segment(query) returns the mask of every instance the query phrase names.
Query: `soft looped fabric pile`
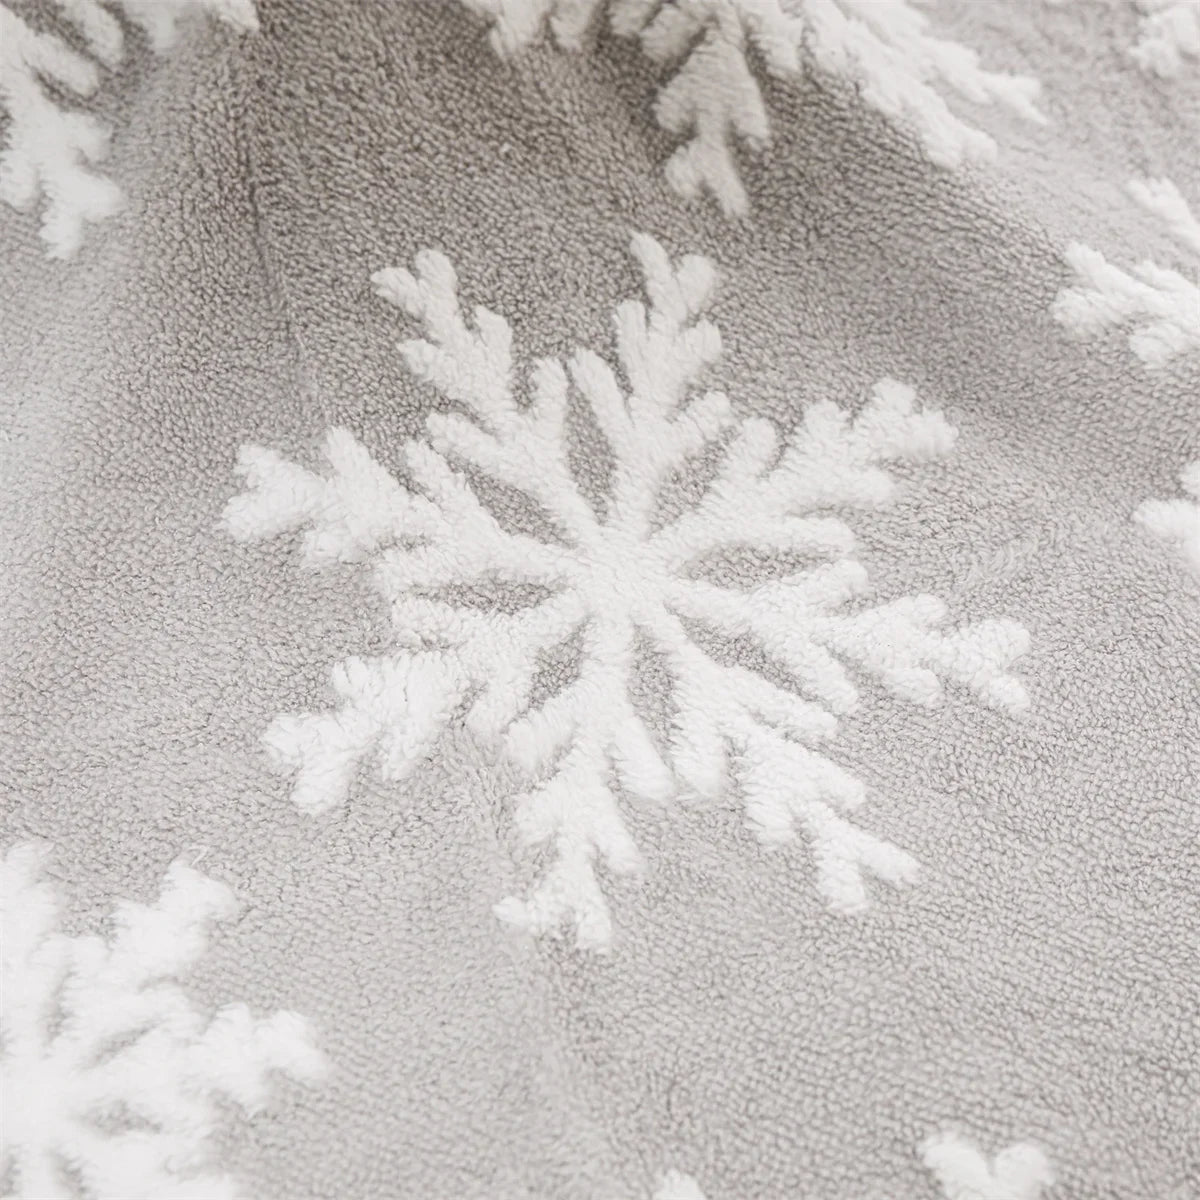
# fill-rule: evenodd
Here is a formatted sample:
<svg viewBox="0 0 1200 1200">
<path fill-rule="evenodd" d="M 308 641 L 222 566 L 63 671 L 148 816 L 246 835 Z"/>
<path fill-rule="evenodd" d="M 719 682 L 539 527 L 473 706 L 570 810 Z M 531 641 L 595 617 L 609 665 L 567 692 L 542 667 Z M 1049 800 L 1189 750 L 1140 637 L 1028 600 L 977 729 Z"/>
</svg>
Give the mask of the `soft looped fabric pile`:
<svg viewBox="0 0 1200 1200">
<path fill-rule="evenodd" d="M 1195 1200 L 1200 1184 L 1200 0 L 0 0 L 0 875 L 2 886 L 0 1193 L 18 1200 L 796 1200 Z"/>
</svg>

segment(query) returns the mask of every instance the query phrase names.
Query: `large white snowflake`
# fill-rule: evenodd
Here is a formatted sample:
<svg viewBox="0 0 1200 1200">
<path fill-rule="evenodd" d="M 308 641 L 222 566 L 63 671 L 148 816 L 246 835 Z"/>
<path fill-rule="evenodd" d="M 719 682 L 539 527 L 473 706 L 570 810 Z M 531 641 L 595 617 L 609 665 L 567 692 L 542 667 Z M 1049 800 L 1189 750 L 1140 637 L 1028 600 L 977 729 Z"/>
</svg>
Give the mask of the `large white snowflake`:
<svg viewBox="0 0 1200 1200">
<path fill-rule="evenodd" d="M 241 30 L 257 29 L 254 0 L 105 0 L 107 7 L 98 0 L 47 0 L 47 10 L 57 9 L 77 27 L 92 58 L 71 47 L 65 39 L 52 31 L 37 29 L 5 3 L 0 3 L 0 108 L 8 114 L 7 138 L 0 156 L 0 200 L 19 210 L 32 208 L 42 196 L 46 204 L 41 233 L 52 257 L 69 258 L 81 245 L 84 225 L 111 216 L 121 207 L 122 195 L 115 183 L 92 168 L 107 156 L 111 130 L 88 112 L 64 108 L 52 89 L 86 100 L 101 86 L 101 67 L 114 71 L 125 57 L 125 39 L 112 8 L 143 29 L 156 50 L 166 50 L 175 40 L 179 18 L 189 10 L 205 10 Z"/>
<path fill-rule="evenodd" d="M 493 21 L 493 47 L 508 56 L 533 42 L 547 24 L 561 47 L 581 50 L 588 30 L 605 10 L 614 33 L 637 38 L 649 59 L 674 71 L 659 94 L 654 112 L 661 127 L 687 141 L 671 156 L 665 171 L 672 186 L 687 199 L 709 191 L 728 214 L 744 214 L 748 202 L 734 159 L 733 142 L 739 138 L 758 148 L 769 139 L 770 125 L 751 59 L 757 57 L 769 75 L 785 78 L 799 73 L 806 58 L 821 71 L 854 84 L 867 105 L 917 134 L 931 162 L 950 167 L 995 156 L 995 141 L 951 112 L 935 83 L 976 104 L 999 103 L 1031 121 L 1044 119 L 1033 103 L 1039 87 L 1032 78 L 983 70 L 974 51 L 929 34 L 925 16 L 906 0 L 461 0 L 467 7 Z"/>
<path fill-rule="evenodd" d="M 229 889 L 179 862 L 169 868 L 159 900 L 151 906 L 122 902 L 115 907 L 112 939 L 62 934 L 55 891 L 42 877 L 49 849 L 41 843 L 23 843 L 9 850 L 0 864 L 0 955 L 3 989 L 0 1037 L 6 1102 L 0 1128 L 0 1180 L 9 1180 L 12 1200 L 103 1200 L 231 1200 L 239 1194 L 234 1180 L 212 1168 L 210 1140 L 226 1100 L 253 1111 L 268 1097 L 268 1074 L 278 1070 L 303 1081 L 318 1078 L 325 1066 L 303 1019 L 287 1011 L 256 1020 L 243 1004 L 229 1005 L 206 1020 L 175 981 L 205 952 L 209 927 L 237 909 Z"/>
<path fill-rule="evenodd" d="M 303 528 L 306 561 L 373 562 L 375 584 L 389 603 L 396 649 L 385 657 L 347 659 L 333 673 L 338 712 L 282 717 L 265 735 L 274 757 L 298 772 L 295 802 L 311 812 L 342 803 L 360 760 L 374 753 L 385 778 L 404 778 L 460 710 L 473 732 L 498 742 L 532 781 L 516 812 L 526 841 L 549 848 L 554 862 L 529 899 L 503 901 L 500 916 L 541 931 L 571 920 L 581 946 L 607 946 L 612 928 L 593 865 L 629 873 L 641 862 L 618 806 L 617 794 L 663 802 L 683 791 L 714 798 L 735 778 L 752 827 L 765 843 L 791 840 L 801 828 L 813 846 L 819 890 L 836 909 L 855 910 L 867 903 L 864 871 L 897 884 L 915 872 L 911 856 L 850 824 L 845 814 L 864 801 L 864 785 L 815 749 L 859 698 L 853 674 L 871 675 L 896 696 L 927 705 L 940 699 L 942 675 L 1000 709 L 1020 710 L 1027 697 L 1006 667 L 1027 647 L 1025 630 L 1010 621 L 988 621 L 960 631 L 943 631 L 944 605 L 926 594 L 871 607 L 852 532 L 833 509 L 883 507 L 894 493 L 884 462 L 944 455 L 955 433 L 939 414 L 916 412 L 910 388 L 886 380 L 855 418 L 831 403 L 815 404 L 782 440 L 770 420 L 737 418 L 726 395 L 694 386 L 722 349 L 717 328 L 699 316 L 710 298 L 715 273 L 706 258 L 686 256 L 676 268 L 653 238 L 633 239 L 651 303 L 623 302 L 616 313 L 617 353 L 624 379 L 590 350 L 535 364 L 523 403 L 506 320 L 480 306 L 471 329 L 459 308 L 454 270 L 439 252 L 418 254 L 416 274 L 393 268 L 374 275 L 377 293 L 423 322 L 428 336 L 401 345 L 408 368 L 460 408 L 427 417 L 427 437 L 402 448 L 410 486 L 395 481 L 346 430 L 334 429 L 325 441 L 329 475 L 315 474 L 259 446 L 243 447 L 237 468 L 250 490 L 230 501 L 224 517 L 233 536 L 249 541 Z M 611 454 L 610 486 L 600 507 L 590 503 L 571 472 L 566 424 L 573 395 L 585 402 Z M 630 684 L 649 655 L 669 679 L 674 717 L 662 733 L 634 705 Z M 704 495 L 676 516 L 660 514 L 665 489 L 704 452 L 722 456 Z M 538 537 L 500 522 L 484 498 L 495 485 L 526 497 L 558 532 Z M 722 582 L 713 560 L 745 549 L 780 559 L 776 576 L 744 585 Z M 546 696 L 542 664 L 570 649 L 578 662 L 574 678 Z M 480 599 L 500 587 L 506 601 Z"/>
<path fill-rule="evenodd" d="M 1131 350 L 1150 368 L 1162 367 L 1180 354 L 1200 348 L 1200 284 L 1177 271 L 1144 260 L 1128 272 L 1109 263 L 1102 253 L 1080 243 L 1071 243 L 1065 257 L 1080 281 L 1077 286 L 1060 291 L 1053 308 L 1054 317 L 1073 331 L 1086 336 L 1111 327 L 1135 326 L 1128 339 Z M 1185 249 L 1200 255 L 1200 226 L 1177 187 L 1167 179 L 1133 180 L 1128 189 L 1138 204 L 1162 223 L 1166 231 Z"/>
</svg>

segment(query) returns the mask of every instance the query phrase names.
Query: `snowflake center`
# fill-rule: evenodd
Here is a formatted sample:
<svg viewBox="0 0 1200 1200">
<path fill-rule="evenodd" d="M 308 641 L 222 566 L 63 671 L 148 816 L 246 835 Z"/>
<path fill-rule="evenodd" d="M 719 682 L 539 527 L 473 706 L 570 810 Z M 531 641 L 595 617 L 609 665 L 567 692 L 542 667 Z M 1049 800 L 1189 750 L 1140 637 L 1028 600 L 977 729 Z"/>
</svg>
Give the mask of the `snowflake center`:
<svg viewBox="0 0 1200 1200">
<path fill-rule="evenodd" d="M 652 551 L 646 541 L 626 531 L 608 526 L 598 529 L 598 535 L 580 548 L 578 561 L 581 569 L 580 590 L 587 598 L 587 607 L 593 613 L 623 612 L 636 620 L 638 615 L 663 608 L 671 579 L 660 556 Z"/>
</svg>

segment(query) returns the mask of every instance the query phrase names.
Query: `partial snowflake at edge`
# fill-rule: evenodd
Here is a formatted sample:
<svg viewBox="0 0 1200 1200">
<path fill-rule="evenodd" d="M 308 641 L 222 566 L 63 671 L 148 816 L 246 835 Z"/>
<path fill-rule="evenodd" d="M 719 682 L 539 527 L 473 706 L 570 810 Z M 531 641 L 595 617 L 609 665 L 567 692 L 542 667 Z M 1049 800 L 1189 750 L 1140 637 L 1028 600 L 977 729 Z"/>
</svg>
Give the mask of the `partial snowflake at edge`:
<svg viewBox="0 0 1200 1200">
<path fill-rule="evenodd" d="M 1014 1143 L 989 1158 L 967 1137 L 951 1128 L 928 1137 L 918 1148 L 917 1154 L 923 1166 L 934 1177 L 943 1200 L 1040 1200 L 1046 1188 L 1054 1186 L 1055 1176 L 1045 1152 L 1033 1142 Z M 653 1200 L 707 1200 L 695 1177 L 671 1170 L 663 1178 Z"/>
<path fill-rule="evenodd" d="M 867 875 L 901 885 L 917 872 L 913 856 L 850 822 L 866 797 L 863 783 L 819 751 L 859 700 L 853 674 L 870 676 L 900 700 L 935 705 L 947 679 L 998 710 L 1020 712 L 1028 698 L 1008 667 L 1029 645 L 1024 627 L 1004 619 L 944 631 L 945 606 L 933 596 L 911 596 L 871 608 L 851 529 L 833 510 L 886 508 L 895 492 L 886 463 L 935 459 L 949 453 L 955 434 L 939 413 L 917 411 L 912 389 L 884 380 L 857 417 L 828 402 L 812 405 L 786 438 L 765 418 L 739 418 L 724 393 L 697 386 L 722 349 L 718 329 L 703 317 L 715 280 L 711 262 L 689 255 L 675 267 L 652 237 L 632 240 L 651 304 L 627 300 L 616 311 L 616 343 L 624 380 L 592 350 L 536 363 L 525 381 L 515 377 L 508 322 L 480 306 L 470 327 L 459 307 L 454 269 L 438 252 L 418 254 L 415 274 L 392 268 L 373 277 L 378 294 L 423 323 L 426 335 L 400 346 L 408 368 L 459 409 L 428 416 L 425 436 L 402 447 L 409 488 L 399 483 L 344 429 L 331 430 L 324 445 L 330 473 L 316 474 L 263 447 L 243 447 L 237 467 L 248 488 L 224 510 L 227 529 L 245 542 L 303 530 L 302 555 L 310 564 L 366 563 L 390 611 L 396 650 L 379 658 L 347 658 L 332 673 L 339 710 L 279 717 L 264 736 L 272 757 L 297 776 L 293 800 L 312 813 L 343 804 L 360 763 L 374 759 L 384 780 L 405 779 L 459 713 L 472 733 L 499 746 L 529 781 L 514 818 L 525 843 L 542 851 L 551 865 L 529 896 L 500 902 L 499 916 L 540 933 L 571 925 L 581 948 L 604 949 L 612 940 L 612 920 L 595 868 L 626 875 L 643 865 L 621 813 L 621 803 L 741 794 L 748 825 L 764 844 L 792 842 L 801 832 L 813 848 L 818 890 L 833 909 L 852 913 L 868 905 Z M 585 402 L 613 455 L 611 488 L 601 515 L 581 491 L 569 465 L 566 426 L 569 405 Z M 674 717 L 667 731 L 651 727 L 632 705 L 630 684 L 641 644 L 650 644 L 669 676 Z M 743 588 L 729 586 L 701 570 L 700 561 L 741 550 L 796 556 L 807 564 Z M 704 451 L 722 463 L 699 501 L 660 528 L 653 520 L 666 481 Z M 543 539 L 502 525 L 469 481 L 473 477 L 520 493 L 552 521 L 557 536 Z M 572 643 L 578 647 L 578 676 L 548 697 L 537 697 L 540 664 Z M 479 605 L 451 594 L 462 587 L 526 593 L 520 605 Z M 734 648 L 747 643 L 787 677 L 787 686 L 734 658 Z"/>
<path fill-rule="evenodd" d="M 1130 349 L 1147 368 L 1161 369 L 1177 357 L 1200 349 L 1200 281 L 1190 279 L 1179 271 L 1163 267 L 1147 259 L 1127 271 L 1110 263 L 1103 254 L 1082 243 L 1071 243 L 1064 256 L 1077 278 L 1076 286 L 1063 289 L 1055 299 L 1052 311 L 1055 319 L 1079 336 L 1093 336 L 1108 329 L 1132 328 L 1127 338 Z M 1194 254 L 1200 267 L 1200 226 L 1183 195 L 1169 179 L 1132 180 L 1127 188 L 1132 198 L 1189 257 Z"/>
<path fill-rule="evenodd" d="M 7 1107 L 0 1128 L 0 1178 L 13 1182 L 13 1200 L 44 1200 L 77 1195 L 77 1182 L 84 1198 L 149 1196 L 187 1200 L 236 1200 L 243 1192 L 212 1160 L 212 1138 L 227 1101 L 252 1114 L 269 1098 L 275 1072 L 305 1083 L 321 1079 L 327 1068 L 304 1019 L 288 1011 L 256 1019 L 243 1004 L 230 1004 L 207 1018 L 176 982 L 203 956 L 211 927 L 236 913 L 230 890 L 179 861 L 168 869 L 159 899 L 150 905 L 122 902 L 114 908 L 111 937 L 67 936 L 59 930 L 59 898 L 44 876 L 51 848 L 32 841 L 11 847 L 0 862 L 0 972 L 4 1001 L 0 1019 L 0 1054 L 7 1095 L 21 1100 Z"/>
<path fill-rule="evenodd" d="M 1144 72 L 1165 80 L 1174 79 L 1181 75 L 1187 65 L 1200 63 L 1200 0 L 1126 0 L 1137 15 L 1136 40 L 1124 52 Z M 1113 0 L 1043 0 L 1048 7 L 1065 9 L 1086 4 L 1106 3 L 1111 10 Z"/>
<path fill-rule="evenodd" d="M 89 112 L 61 106 L 51 88 L 82 103 L 98 91 L 105 71 L 116 71 L 125 59 L 126 40 L 117 16 L 97 0 L 54 0 L 64 18 L 69 18 L 81 34 L 87 53 L 72 48 L 61 35 L 33 28 L 6 3 L 0 2 L 0 109 L 8 116 L 0 158 L 0 201 L 19 211 L 31 210 L 42 200 L 44 209 L 40 232 L 50 258 L 71 258 L 82 245 L 85 226 L 114 216 L 123 204 L 123 194 L 116 184 L 94 168 L 107 157 L 112 131 Z M 188 10 L 206 11 L 241 32 L 258 29 L 254 0 L 111 0 L 111 4 L 145 32 L 154 51 L 162 52 L 175 42 L 179 18 Z"/>
<path fill-rule="evenodd" d="M 1175 549 L 1185 564 L 1196 577 L 1200 580 L 1200 460 L 1186 466 L 1180 475 L 1181 485 L 1189 497 L 1146 501 L 1138 509 L 1134 516 L 1143 526 L 1161 540 Z"/>
<path fill-rule="evenodd" d="M 1186 66 L 1200 64 L 1200 0 L 1135 0 L 1140 14 L 1137 44 L 1129 52 L 1142 69 L 1164 79 L 1171 79 L 1180 75 Z"/>
<path fill-rule="evenodd" d="M 946 1200 L 1039 1200 L 1046 1188 L 1053 1186 L 1055 1177 L 1049 1161 L 1041 1148 L 1030 1142 L 1016 1143 L 1000 1151 L 990 1159 L 962 1134 L 953 1130 L 945 1130 L 926 1139 L 918 1150 L 922 1163 L 935 1176 Z"/>
<path fill-rule="evenodd" d="M 753 63 L 757 59 L 770 77 L 798 77 L 809 60 L 823 74 L 852 84 L 865 104 L 916 136 L 930 161 L 947 169 L 995 157 L 995 140 L 954 113 L 934 84 L 974 104 L 999 104 L 1024 119 L 1043 124 L 1045 119 L 1034 103 L 1040 87 L 1034 78 L 983 69 L 974 50 L 929 34 L 927 16 L 903 0 L 665 0 L 660 4 L 646 0 L 459 0 L 492 24 L 492 47 L 504 57 L 523 51 L 548 28 L 558 46 L 579 52 L 604 13 L 615 35 L 636 38 L 648 59 L 672 73 L 658 92 L 654 112 L 660 127 L 682 141 L 664 168 L 671 187 L 687 200 L 709 193 L 728 216 L 745 215 L 750 205 L 735 162 L 734 145 L 739 142 L 758 150 L 770 140 L 770 122 Z"/>
</svg>

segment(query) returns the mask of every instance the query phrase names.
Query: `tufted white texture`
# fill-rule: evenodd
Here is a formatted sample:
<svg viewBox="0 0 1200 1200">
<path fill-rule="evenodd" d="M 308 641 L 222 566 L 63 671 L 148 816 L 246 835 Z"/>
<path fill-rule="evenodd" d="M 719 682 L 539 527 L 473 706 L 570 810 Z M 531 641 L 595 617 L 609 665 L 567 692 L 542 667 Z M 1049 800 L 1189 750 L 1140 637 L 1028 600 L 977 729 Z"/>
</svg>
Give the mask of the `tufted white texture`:
<svg viewBox="0 0 1200 1200">
<path fill-rule="evenodd" d="M 857 675 L 872 676 L 896 697 L 923 705 L 939 702 L 946 678 L 1002 711 L 1019 712 L 1028 701 L 1007 666 L 1028 647 L 1023 627 L 1001 619 L 947 632 L 942 602 L 918 595 L 871 607 L 851 528 L 833 510 L 887 506 L 895 491 L 884 464 L 943 456 L 955 433 L 938 413 L 917 411 L 911 388 L 885 380 L 855 418 L 830 402 L 814 405 L 783 439 L 765 418 L 738 419 L 726 394 L 696 387 L 721 350 L 717 328 L 701 316 L 715 283 L 712 263 L 692 255 L 674 266 L 653 238 L 633 239 L 651 305 L 629 300 L 616 310 L 617 349 L 628 390 L 605 360 L 590 350 L 534 365 L 531 403 L 518 403 L 508 322 L 485 308 L 475 309 L 473 330 L 460 312 L 455 272 L 440 253 L 419 254 L 416 274 L 390 268 L 373 277 L 378 293 L 423 322 L 428 336 L 401 345 L 408 368 L 466 411 L 428 417 L 428 438 L 404 447 L 413 489 L 394 481 L 346 430 L 332 430 L 325 443 L 330 476 L 314 474 L 259 446 L 242 449 L 237 470 L 249 486 L 224 511 L 230 533 L 247 541 L 303 528 L 303 556 L 312 563 L 369 562 L 389 607 L 398 650 L 382 658 L 346 660 L 333 673 L 338 712 L 281 717 L 265 735 L 273 756 L 299 772 L 293 799 L 310 812 L 342 803 L 361 759 L 374 754 L 384 778 L 405 778 L 460 708 L 475 733 L 500 744 L 531 781 L 516 812 L 526 842 L 551 852 L 551 868 L 529 897 L 500 903 L 499 916 L 542 933 L 569 922 L 581 947 L 607 948 L 613 925 L 594 867 L 632 873 L 642 862 L 620 813 L 619 794 L 661 803 L 685 792 L 715 800 L 734 785 L 742 794 L 748 824 L 765 844 L 805 837 L 812 846 L 819 891 L 834 909 L 854 912 L 868 905 L 867 874 L 897 885 L 915 876 L 913 857 L 851 824 L 846 815 L 866 799 L 862 783 L 813 746 L 828 740 L 858 699 Z M 583 397 L 613 454 L 611 488 L 602 513 L 588 503 L 571 474 L 565 426 L 572 394 Z M 805 563 L 746 589 L 722 584 L 703 570 L 703 560 L 740 548 L 801 556 Z M 674 715 L 669 730 L 654 729 L 633 707 L 631 687 L 644 640 L 670 676 Z M 469 481 L 474 475 L 521 493 L 552 520 L 556 535 L 540 539 L 502 525 Z M 656 514 L 665 485 L 702 452 L 716 450 L 722 465 L 696 504 L 660 525 Z M 497 581 L 534 590 L 537 598 L 514 609 L 462 602 L 446 590 Z M 547 698 L 534 699 L 540 660 L 578 638 L 578 672 Z M 786 684 L 736 661 L 736 648 L 747 642 L 784 672 Z"/>
<path fill-rule="evenodd" d="M 1052 309 L 1057 320 L 1074 332 L 1085 336 L 1112 327 L 1134 326 L 1128 340 L 1130 348 L 1147 367 L 1159 368 L 1181 354 L 1200 348 L 1200 284 L 1177 271 L 1146 260 L 1126 271 L 1109 263 L 1103 254 L 1081 243 L 1070 244 L 1065 255 L 1080 281 L 1077 286 L 1061 291 Z M 1178 188 L 1168 179 L 1133 180 L 1127 187 L 1131 196 L 1190 255 L 1200 262 L 1200 226 Z"/>
<path fill-rule="evenodd" d="M 954 1131 L 946 1131 L 932 1136 L 921 1145 L 920 1154 L 923 1163 L 936 1177 L 946 1200 L 1039 1200 L 1045 1189 L 1053 1184 L 1054 1176 L 1044 1152 L 1032 1143 L 1014 1144 L 999 1152 L 990 1160 L 969 1140 Z"/>
<path fill-rule="evenodd" d="M 114 215 L 122 205 L 122 192 L 114 182 L 94 169 L 108 154 L 111 130 L 85 110 L 64 107 L 50 87 L 84 100 L 97 92 L 106 73 L 120 68 L 126 56 L 125 38 L 114 9 L 143 29 L 155 50 L 163 52 L 175 44 L 180 18 L 190 10 L 208 12 L 240 31 L 258 28 L 254 0 L 89 0 L 54 0 L 58 8 L 82 34 L 88 53 L 76 49 L 60 34 L 33 27 L 6 3 L 0 3 L 0 109 L 8 114 L 7 140 L 0 154 L 0 201 L 23 210 L 45 201 L 41 235 L 52 258 L 69 258 L 81 247 L 85 225 Z"/>
</svg>

